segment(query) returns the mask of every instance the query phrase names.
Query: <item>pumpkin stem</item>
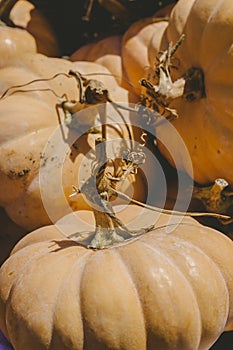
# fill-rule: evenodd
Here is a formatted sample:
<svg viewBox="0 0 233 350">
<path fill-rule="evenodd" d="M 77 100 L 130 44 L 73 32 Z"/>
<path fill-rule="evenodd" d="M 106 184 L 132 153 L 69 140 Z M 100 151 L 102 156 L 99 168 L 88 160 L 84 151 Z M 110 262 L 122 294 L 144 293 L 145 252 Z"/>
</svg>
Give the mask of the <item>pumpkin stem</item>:
<svg viewBox="0 0 233 350">
<path fill-rule="evenodd" d="M 117 243 L 119 243 L 152 229 L 152 226 L 135 231 L 132 231 L 127 228 L 122 221 L 117 218 L 110 203 L 110 199 L 118 194 L 117 193 L 114 188 L 116 184 L 123 180 L 143 162 L 145 158 L 142 151 L 129 152 L 126 163 L 126 168 L 121 177 L 115 178 L 108 174 L 107 167 L 108 162 L 106 152 L 106 144 L 105 139 L 101 138 L 96 140 L 96 161 L 94 164 L 92 171 L 92 175 L 85 183 L 80 190 L 85 196 L 88 201 L 91 205 L 96 221 L 96 228 L 94 236 L 88 244 L 88 248 L 102 249 Z"/>
<path fill-rule="evenodd" d="M 200 200 L 206 209 L 210 212 L 217 212 L 222 214 L 226 214 L 233 205 L 233 192 L 229 188 L 228 182 L 225 179 L 219 178 L 215 180 L 214 184 L 208 186 L 200 187 L 195 186 L 193 192 L 193 198 Z M 223 224 L 228 224 L 233 221 L 230 217 L 229 220 L 222 221 Z"/>
<path fill-rule="evenodd" d="M 0 20 L 4 23 L 9 26 L 14 26 L 14 24 L 10 19 L 10 13 L 12 9 L 18 0 L 0 0 Z"/>
<path fill-rule="evenodd" d="M 92 175 L 84 184 L 79 191 L 75 189 L 76 192 L 82 192 L 90 204 L 94 213 L 96 224 L 96 229 L 93 237 L 86 242 L 85 243 L 89 248 L 98 249 L 106 248 L 115 244 L 118 244 L 143 234 L 150 231 L 155 227 L 153 225 L 134 231 L 128 229 L 121 220 L 117 218 L 111 205 L 110 200 L 113 196 L 117 196 L 122 199 L 151 210 L 162 213 L 175 215 L 197 217 L 208 216 L 224 220 L 230 219 L 229 216 L 212 212 L 203 213 L 197 212 L 182 212 L 155 207 L 146 204 L 133 199 L 118 190 L 114 184 L 124 179 L 132 170 L 136 168 L 144 161 L 142 149 L 137 152 L 129 152 L 128 163 L 128 168 L 121 178 L 115 178 L 110 176 L 107 172 L 106 141 L 102 138 L 99 138 L 96 142 L 96 161 L 92 170 Z"/>
<path fill-rule="evenodd" d="M 175 99 L 181 97 L 190 102 L 206 97 L 203 71 L 198 67 L 192 67 L 182 76 L 173 82 L 171 75 L 171 69 L 176 67 L 172 64 L 174 55 L 182 43 L 185 37 L 183 33 L 175 45 L 169 44 L 168 49 L 160 53 L 156 58 L 157 61 L 153 70 L 153 74 L 149 74 L 148 79 L 142 78 L 139 82 L 142 87 L 146 88 L 146 98 L 144 95 L 142 104 L 146 104 L 149 107 L 166 116 L 167 120 L 173 120 L 178 117 L 177 110 L 169 108 L 170 103 Z"/>
</svg>

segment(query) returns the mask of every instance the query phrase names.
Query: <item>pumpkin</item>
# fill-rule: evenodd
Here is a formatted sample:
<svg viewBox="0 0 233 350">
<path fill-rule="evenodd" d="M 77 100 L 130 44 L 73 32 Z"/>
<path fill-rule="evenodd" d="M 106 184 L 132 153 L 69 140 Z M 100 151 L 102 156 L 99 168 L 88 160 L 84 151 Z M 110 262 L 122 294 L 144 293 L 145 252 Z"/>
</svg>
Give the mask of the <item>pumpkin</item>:
<svg viewBox="0 0 233 350">
<path fill-rule="evenodd" d="M 153 16 L 140 19 L 136 21 L 127 29 L 123 35 L 112 35 L 100 40 L 82 46 L 75 51 L 70 57 L 71 61 L 83 60 L 100 63 L 109 69 L 117 79 L 120 85 L 131 91 L 138 93 L 140 88 L 139 80 L 145 72 L 145 68 L 150 63 L 147 63 L 147 47 L 151 37 L 154 32 L 154 28 L 160 26 L 162 17 L 166 21 L 175 3 L 173 3 L 158 10 Z M 140 54 L 138 51 L 139 48 Z"/>
<path fill-rule="evenodd" d="M 155 222 L 155 229 L 132 240 L 101 250 L 87 249 L 78 238 L 78 234 L 92 232 L 94 227 L 94 217 L 91 211 L 80 210 L 61 219 L 54 225 L 40 228 L 25 236 L 15 247 L 10 256 L 2 266 L 0 272 L 0 328 L 16 350 L 21 349 L 74 349 L 128 349 L 132 350 L 155 349 L 209 349 L 225 329 L 230 327 L 233 317 L 233 259 L 233 242 L 218 231 L 201 225 L 191 218 L 182 218 L 174 215 L 158 214 L 133 206 L 116 206 L 115 211 L 128 227 L 134 229 Z M 69 238 L 76 236 L 77 242 Z"/>
<path fill-rule="evenodd" d="M 114 35 L 100 40 L 96 42 L 89 43 L 82 46 L 73 53 L 69 58 L 72 61 L 84 61 L 95 62 L 104 66 L 111 72 L 120 85 L 125 83 L 122 70 L 121 49 L 121 45 L 122 35 Z M 129 86 L 126 87 L 129 88 Z"/>
<path fill-rule="evenodd" d="M 32 35 L 26 31 L 22 29 L 5 26 L 0 26 L 0 46 L 1 52 L 0 63 L 0 67 L 4 66 L 7 61 L 11 60 L 12 57 L 16 57 L 21 54 L 30 52 L 35 54 L 37 50 L 36 43 Z"/>
<path fill-rule="evenodd" d="M 0 166 L 0 186 L 4 188 L 0 196 L 0 205 L 5 208 L 6 212 L 13 221 L 27 230 L 33 229 L 51 222 L 50 214 L 55 221 L 64 214 L 66 210 L 88 207 L 80 194 L 77 200 L 69 197 L 72 192 L 73 185 L 77 185 L 79 179 L 85 180 L 90 175 L 82 169 L 90 169 L 92 150 L 100 133 L 86 135 L 84 131 L 92 127 L 93 118 L 88 118 L 88 112 L 81 112 L 80 125 L 76 129 L 64 124 L 64 114 L 61 107 L 58 114 L 56 108 L 64 102 L 61 98 L 65 93 L 69 101 L 80 99 L 76 80 L 67 75 L 70 70 L 78 71 L 89 79 L 99 79 L 106 87 L 112 100 L 119 103 L 129 103 L 129 92 L 120 87 L 107 68 L 93 62 L 72 62 L 59 58 L 51 58 L 41 54 L 31 52 L 27 53 L 23 50 L 15 51 L 6 47 L 7 54 L 2 58 L 0 74 L 1 78 L 0 121 L 1 126 L 0 137 L 0 149 L 1 153 Z M 115 140 L 116 146 L 112 144 L 112 148 L 117 147 L 127 147 L 123 145 L 129 137 L 129 128 L 133 138 L 138 144 L 143 142 L 140 138 L 142 134 L 140 127 L 124 125 L 118 113 L 112 108 L 107 122 L 113 124 L 109 129 L 110 139 Z M 147 194 L 145 183 L 146 166 L 142 165 L 142 175 L 136 176 L 132 173 L 126 181 L 126 188 L 129 187 L 135 198 L 144 201 Z M 48 215 L 45 203 L 41 196 L 47 197 L 52 207 L 52 212 Z M 124 111 L 124 115 L 129 125 L 131 116 L 130 112 Z M 55 170 L 64 169 L 59 178 L 54 175 Z M 94 107 L 89 109 L 90 113 L 97 113 Z M 150 172 L 154 172 L 153 166 L 149 163 Z M 51 148 L 47 147 L 47 156 L 44 147 L 53 144 Z M 108 156 L 114 159 L 114 152 Z M 38 79 L 45 79 L 45 81 L 33 81 Z M 89 163 L 81 162 L 88 159 Z M 59 158 L 62 152 L 64 158 Z M 0 44 L 4 49 L 4 42 Z M 130 102 L 134 101 L 130 95 Z M 57 135 L 58 139 L 51 139 Z M 154 174 L 147 177 L 153 178 Z M 80 169 L 80 163 L 84 164 Z M 66 149 L 67 155 L 63 154 Z M 26 92 L 21 90 L 32 90 Z M 42 182 L 45 186 L 44 191 Z"/>
<path fill-rule="evenodd" d="M 0 16 L 3 21 L 10 22 L 12 27 L 6 27 L 4 31 L 6 32 L 9 31 L 10 35 L 8 42 L 8 46 L 9 45 L 11 37 L 15 35 L 18 40 L 20 35 L 22 38 L 22 45 L 24 45 L 26 49 L 30 51 L 31 43 L 32 39 L 27 35 L 22 33 L 22 31 L 30 33 L 34 38 L 36 46 L 37 51 L 46 55 L 51 56 L 60 56 L 60 52 L 59 43 L 52 26 L 41 10 L 37 8 L 30 2 L 26 0 L 2 0 L 0 10 Z M 4 29 L 1 25 L 1 31 Z M 26 37 L 23 39 L 24 35 Z M 14 45 L 13 43 L 10 45 Z"/>
<path fill-rule="evenodd" d="M 19 0 L 13 8 L 10 15 L 10 19 L 12 20 L 15 25 L 25 29 L 35 38 L 37 46 L 37 51 L 48 56 L 60 56 L 61 54 L 59 43 L 54 30 L 52 26 L 49 21 L 40 9 L 36 8 L 32 3 L 25 0 Z"/>
<path fill-rule="evenodd" d="M 232 126 L 233 110 L 232 102 L 233 60 L 233 3 L 227 0 L 222 1 L 180 0 L 174 7 L 167 25 L 159 25 L 154 30 L 154 34 L 151 38 L 148 47 L 148 58 L 149 64 L 156 72 L 156 57 L 161 57 L 158 52 L 164 52 L 168 49 L 169 43 L 173 45 L 180 44 L 171 59 L 171 64 L 176 66 L 176 70 L 169 66 L 169 85 L 172 81 L 170 89 L 183 82 L 182 88 L 172 96 L 170 92 L 161 93 L 162 104 L 177 114 L 173 119 L 172 123 L 187 147 L 192 163 L 193 169 L 191 170 L 177 138 L 171 135 L 165 125 L 160 125 L 156 131 L 159 149 L 171 163 L 181 170 L 187 171 L 189 175 L 193 171 L 193 179 L 200 184 L 207 184 L 212 183 L 218 178 L 224 178 L 232 187 L 233 183 L 232 155 L 233 145 L 233 130 Z M 163 85 L 163 81 L 158 82 L 159 76 L 150 74 L 147 78 L 153 86 Z M 168 152 L 167 147 L 174 149 L 173 155 Z M 175 165 L 173 157 L 177 160 Z M 179 40 L 184 35 L 183 41 Z"/>
<path fill-rule="evenodd" d="M 133 86 L 136 93 L 141 94 L 141 87 L 139 81 L 142 77 L 146 76 L 149 65 L 148 54 L 148 46 L 153 35 L 163 30 L 163 28 L 167 26 L 167 22 L 171 11 L 175 3 L 167 6 L 158 11 L 152 16 L 140 19 L 132 24 L 129 28 L 124 34 L 122 40 L 122 46 L 121 50 L 122 56 L 122 63 L 123 69 L 125 76 Z"/>
</svg>

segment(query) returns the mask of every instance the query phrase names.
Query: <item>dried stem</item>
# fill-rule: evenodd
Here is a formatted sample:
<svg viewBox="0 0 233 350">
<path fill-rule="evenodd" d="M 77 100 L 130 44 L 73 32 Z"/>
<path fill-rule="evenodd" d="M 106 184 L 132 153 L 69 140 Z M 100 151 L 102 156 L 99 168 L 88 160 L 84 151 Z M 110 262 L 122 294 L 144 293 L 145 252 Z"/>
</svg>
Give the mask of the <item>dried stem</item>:
<svg viewBox="0 0 233 350">
<path fill-rule="evenodd" d="M 170 120 L 172 120 L 178 117 L 177 111 L 168 107 L 173 100 L 181 97 L 191 102 L 205 97 L 205 92 L 204 75 L 201 69 L 196 67 L 192 67 L 182 76 L 173 82 L 171 74 L 173 66 L 172 61 L 176 52 L 182 44 L 185 37 L 183 34 L 181 36 L 175 45 L 169 44 L 168 49 L 162 52 L 156 57 L 156 61 L 154 69 L 154 75 L 147 78 L 142 78 L 140 81 L 141 86 L 146 89 L 146 96 L 143 96 L 143 102 L 147 104 L 151 108 L 164 115 Z"/>
<path fill-rule="evenodd" d="M 123 199 L 140 206 L 160 213 L 171 214 L 182 216 L 200 217 L 205 216 L 214 217 L 223 220 L 228 220 L 230 217 L 226 215 L 215 213 L 183 212 L 168 210 L 148 205 L 133 199 L 116 189 L 112 184 L 112 179 L 106 172 L 106 165 L 107 161 L 106 156 L 106 148 L 104 140 L 99 139 L 97 143 L 96 152 L 96 165 L 93 170 L 92 176 L 88 180 L 82 187 L 80 191 L 84 194 L 91 205 L 94 213 L 96 224 L 96 228 L 94 236 L 88 244 L 88 248 L 101 249 L 106 248 L 115 244 L 118 244 L 134 237 L 140 235 L 153 229 L 155 225 L 151 225 L 146 228 L 142 228 L 136 231 L 129 230 L 116 216 L 110 202 L 110 198 L 115 195 Z M 118 180 L 124 180 L 124 175 Z"/>
<path fill-rule="evenodd" d="M 194 187 L 193 198 L 200 200 L 206 209 L 210 212 L 215 212 L 223 214 L 227 214 L 230 207 L 233 206 L 233 191 L 229 187 L 228 182 L 224 179 L 218 177 L 212 185 L 208 186 L 198 187 Z M 229 218 L 229 220 L 222 221 L 223 225 L 232 222 L 233 219 Z"/>
</svg>

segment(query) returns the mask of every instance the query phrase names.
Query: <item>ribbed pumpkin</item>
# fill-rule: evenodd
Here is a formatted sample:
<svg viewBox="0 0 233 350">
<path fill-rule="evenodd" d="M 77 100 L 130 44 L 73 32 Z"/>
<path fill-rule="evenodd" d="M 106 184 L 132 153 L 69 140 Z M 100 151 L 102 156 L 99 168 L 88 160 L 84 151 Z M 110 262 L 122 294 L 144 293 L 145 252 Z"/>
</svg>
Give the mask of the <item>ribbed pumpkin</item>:
<svg viewBox="0 0 233 350">
<path fill-rule="evenodd" d="M 122 103 L 129 103 L 129 92 L 119 86 L 117 82 L 106 68 L 96 63 L 86 62 L 72 62 L 59 58 L 52 58 L 32 52 L 27 53 L 19 47 L 19 51 L 8 48 L 6 39 L 0 45 L 6 53 L 3 57 L 0 70 L 1 82 L 0 93 L 3 94 L 10 89 L 0 101 L 0 149 L 1 153 L 0 166 L 0 186 L 4 188 L 0 196 L 0 205 L 5 208 L 11 219 L 21 226 L 27 229 L 33 229 L 50 222 L 41 197 L 41 178 L 39 181 L 39 168 L 45 169 L 46 164 L 51 166 L 51 172 L 46 175 L 45 171 L 44 183 L 50 178 L 46 196 L 53 205 L 53 214 L 57 219 L 65 214 L 64 209 L 71 205 L 72 209 L 80 208 L 84 203 L 69 198 L 73 185 L 77 185 L 81 161 L 94 146 L 95 140 L 100 134 L 82 135 L 74 145 L 68 145 L 71 140 L 75 140 L 76 131 L 59 123 L 64 121 L 64 114 L 60 107 L 60 122 L 56 107 L 61 102 L 61 98 L 65 93 L 69 101 L 80 99 L 76 79 L 64 76 L 71 70 L 78 71 L 89 79 L 98 79 L 108 89 L 110 98 L 115 102 Z M 117 112 L 113 110 L 108 122 L 113 123 L 116 117 L 121 125 L 109 128 L 110 139 L 121 139 L 123 144 L 129 137 L 128 132 Z M 134 175 L 130 175 L 130 180 L 126 180 L 129 186 L 132 179 L 135 198 L 145 201 L 145 193 L 144 189 L 145 181 L 144 175 L 136 180 Z M 49 139 L 53 134 L 57 129 L 59 139 L 54 149 L 50 148 L 50 157 L 46 157 L 44 147 L 49 145 Z M 15 86 L 25 84 L 37 79 L 49 79 L 60 73 L 64 74 L 50 80 L 35 82 L 27 86 L 11 89 Z M 131 126 L 132 138 L 140 141 L 141 131 Z M 53 170 L 63 169 L 60 178 L 53 181 Z M 83 116 L 84 124 L 93 127 L 87 116 Z M 66 149 L 67 155 L 61 160 L 59 152 Z M 123 111 L 124 115 L 129 124 L 130 113 Z M 27 93 L 21 90 L 34 90 Z"/>
<path fill-rule="evenodd" d="M 162 8 L 153 15 L 153 16 L 139 20 L 132 24 L 123 35 L 113 35 L 92 43 L 86 44 L 75 51 L 69 58 L 73 61 L 82 60 L 96 62 L 103 65 L 110 70 L 116 78 L 120 85 L 121 85 L 127 89 L 139 93 L 140 89 L 139 79 L 143 76 L 149 63 L 147 57 L 147 47 L 151 37 L 154 33 L 154 29 L 161 25 L 160 19 L 164 17 L 166 21 L 175 3 Z"/>
<path fill-rule="evenodd" d="M 43 13 L 30 2 L 26 0 L 2 0 L 0 6 L 0 18 L 4 21 L 8 22 L 17 27 L 7 27 L 6 25 L 5 30 L 2 23 L 0 29 L 0 33 L 4 30 L 4 34 L 9 29 L 10 36 L 8 39 L 8 45 L 15 45 L 12 43 L 10 44 L 11 36 L 15 37 L 18 41 L 21 35 L 22 44 L 25 46 L 25 49 L 30 50 L 32 38 L 27 35 L 26 36 L 26 32 L 30 33 L 34 38 L 36 46 L 37 51 L 46 55 L 51 56 L 60 56 L 60 52 L 59 43 L 54 31 L 51 25 L 48 20 Z"/>
<path fill-rule="evenodd" d="M 132 24 L 123 36 L 122 41 L 121 53 L 122 55 L 122 63 L 124 74 L 125 79 L 128 79 L 129 83 L 133 86 L 135 91 L 139 94 L 141 93 L 141 87 L 139 81 L 141 78 L 146 76 L 149 67 L 148 52 L 148 46 L 150 42 L 152 36 L 157 33 L 159 34 L 167 25 L 168 18 L 172 9 L 175 4 L 171 4 L 160 10 L 156 12 L 153 16 L 141 19 Z"/>
<path fill-rule="evenodd" d="M 122 35 L 114 35 L 95 42 L 90 43 L 82 46 L 71 55 L 69 59 L 72 61 L 84 61 L 95 62 L 104 66 L 111 72 L 120 85 L 126 83 L 124 79 L 122 69 L 121 51 L 121 47 Z M 131 87 L 127 84 L 127 88 Z"/>
<path fill-rule="evenodd" d="M 184 39 L 172 58 L 171 64 L 175 65 L 177 69 L 170 68 L 170 77 L 172 82 L 178 81 L 179 78 L 184 77 L 186 81 L 185 86 L 185 92 L 182 96 L 175 97 L 172 101 L 163 96 L 163 103 L 168 103 L 168 107 L 177 111 L 178 117 L 172 123 L 186 144 L 192 161 L 195 181 L 202 184 L 214 182 L 216 178 L 225 178 L 232 187 L 233 183 L 232 154 L 233 146 L 233 107 L 232 102 L 233 84 L 233 2 L 228 0 L 221 1 L 195 0 L 186 1 L 181 0 L 174 6 L 168 25 L 158 26 L 148 46 L 148 59 L 151 67 L 154 67 L 159 52 L 167 50 L 169 43 L 176 44 L 184 33 Z M 166 127 L 161 125 L 157 130 L 158 140 L 162 138 L 164 143 L 159 144 L 160 149 L 173 165 L 173 155 L 176 160 L 176 168 L 190 172 L 186 159 L 183 155 L 182 149 L 176 137 L 172 137 Z M 167 152 L 167 146 L 175 151 L 171 157 Z M 158 80 L 151 79 L 152 84 L 158 84 Z M 190 91 L 186 95 L 186 89 Z"/>
<path fill-rule="evenodd" d="M 155 221 L 155 230 L 123 244 L 102 250 L 92 250 L 84 247 L 63 235 L 92 232 L 94 223 L 92 211 L 77 211 L 75 224 L 70 226 L 68 218 L 64 218 L 55 226 L 43 227 L 27 235 L 17 244 L 12 253 L 0 269 L 0 328 L 13 345 L 15 350 L 45 349 L 50 350 L 116 349 L 135 350 L 173 349 L 186 350 L 209 349 L 233 319 L 233 241 L 217 231 L 199 224 L 193 219 L 153 213 L 147 210 L 129 205 L 126 209 L 118 211 L 118 215 L 128 226 L 134 229 Z"/>
<path fill-rule="evenodd" d="M 0 67 L 5 66 L 6 62 L 12 59 L 12 57 L 17 57 L 17 56 L 27 52 L 36 53 L 37 49 L 36 47 L 36 43 L 32 35 L 31 35 L 26 31 L 22 29 L 17 28 L 13 28 L 6 26 L 0 26 L 0 46 L 1 52 L 0 63 Z"/>
</svg>

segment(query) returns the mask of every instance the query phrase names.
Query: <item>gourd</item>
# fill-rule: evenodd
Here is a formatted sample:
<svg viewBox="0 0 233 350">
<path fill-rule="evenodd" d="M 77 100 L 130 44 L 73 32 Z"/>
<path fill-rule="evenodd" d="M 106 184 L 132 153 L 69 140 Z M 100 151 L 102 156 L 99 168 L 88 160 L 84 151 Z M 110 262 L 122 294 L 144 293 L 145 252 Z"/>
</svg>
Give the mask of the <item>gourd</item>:
<svg viewBox="0 0 233 350">
<path fill-rule="evenodd" d="M 117 214 L 130 229 L 137 229 L 149 223 L 155 223 L 155 228 L 150 232 L 102 250 L 87 249 L 78 238 L 78 234 L 92 232 L 95 225 L 93 213 L 89 211 L 79 211 L 61 219 L 56 225 L 42 227 L 27 235 L 16 245 L 11 254 L 0 270 L 0 328 L 16 350 L 51 349 L 128 349 L 132 350 L 173 349 L 185 350 L 190 349 L 209 349 L 225 329 L 230 327 L 233 317 L 233 280 L 232 276 L 233 264 L 233 242 L 220 232 L 201 225 L 191 218 L 181 218 L 174 215 L 157 214 L 134 206 L 116 207 Z M 68 237 L 76 237 L 77 242 Z"/>
<path fill-rule="evenodd" d="M 81 163 L 89 154 L 95 143 L 95 139 L 99 137 L 98 133 L 86 135 L 83 131 L 81 122 L 80 131 L 64 123 L 65 116 L 61 107 L 64 100 L 64 93 L 69 101 L 78 101 L 80 97 L 76 79 L 67 75 L 70 70 L 77 71 L 91 79 L 99 79 L 108 91 L 111 98 L 114 102 L 129 103 L 129 95 L 128 91 L 120 87 L 109 71 L 104 67 L 96 63 L 88 62 L 70 62 L 64 59 L 48 57 L 39 53 L 20 51 L 9 51 L 7 46 L 6 50 L 7 54 L 2 58 L 0 74 L 1 78 L 0 120 L 1 125 L 0 138 L 0 149 L 1 153 L 0 166 L 0 185 L 5 187 L 0 196 L 0 206 L 4 207 L 10 218 L 19 225 L 28 230 L 50 223 L 51 219 L 47 213 L 42 199 L 40 171 L 44 171 L 44 185 L 49 178 L 51 183 L 43 194 L 52 203 L 54 220 L 64 215 L 66 210 L 88 207 L 81 195 L 74 199 L 69 197 L 72 192 L 73 185 L 77 185 Z M 145 183 L 145 176 L 135 178 L 133 173 L 126 182 L 137 199 L 144 201 L 146 196 Z M 122 126 L 110 128 L 110 139 L 119 139 L 124 143 L 129 137 L 127 129 L 116 111 L 111 111 L 113 117 L 108 122 L 112 123 L 116 117 Z M 50 149 L 50 156 L 46 157 L 44 147 L 48 145 L 56 129 L 60 139 L 55 141 L 57 149 Z M 131 130 L 132 138 L 140 142 L 141 130 L 132 125 Z M 53 180 L 53 169 L 62 169 L 61 177 Z M 67 155 L 59 159 L 59 151 L 67 149 Z M 81 119 L 91 128 L 90 122 L 85 114 Z M 129 125 L 130 112 L 124 111 L 124 115 Z M 51 167 L 51 171 L 46 175 L 46 165 Z M 80 136 L 75 145 L 74 143 L 76 134 Z M 4 50 L 6 45 L 6 41 L 0 43 Z"/>
<path fill-rule="evenodd" d="M 26 0 L 0 0 L 0 17 L 2 21 L 0 35 L 9 36 L 7 38 L 9 46 L 14 50 L 15 41 L 17 41 L 17 46 L 19 45 L 27 51 L 30 51 L 32 45 L 36 45 L 36 50 L 40 53 L 50 56 L 60 56 L 60 52 L 59 43 L 53 28 L 50 23 L 41 10 L 37 8 L 30 2 Z M 34 38 L 35 43 L 32 43 L 32 37 Z M 29 33 L 33 36 L 31 37 L 26 33 Z"/>
<path fill-rule="evenodd" d="M 192 169 L 183 155 L 181 147 L 177 138 L 171 136 L 166 127 L 162 125 L 157 128 L 158 144 L 160 150 L 172 165 L 191 174 L 193 170 L 193 179 L 201 185 L 212 183 L 218 178 L 224 178 L 232 187 L 233 183 L 232 154 L 233 144 L 232 103 L 233 41 L 233 5 L 231 1 L 205 1 L 197 0 L 185 1 L 181 0 L 174 7 L 167 25 L 157 26 L 148 46 L 148 61 L 153 70 L 146 78 L 154 85 L 156 90 L 158 86 L 165 86 L 165 80 L 160 79 L 156 73 L 156 58 L 161 57 L 160 51 L 167 52 L 169 44 L 175 45 L 180 41 L 180 45 L 171 58 L 171 65 L 175 65 L 176 69 L 170 66 L 167 80 L 170 85 L 170 90 L 161 92 L 161 99 L 160 103 L 175 112 L 175 116 L 165 112 L 165 116 L 172 119 L 172 124 L 176 129 L 187 147 L 192 161 Z M 167 147 L 171 147 L 174 151 L 172 155 L 168 153 Z M 157 96 L 154 101 L 160 108 Z M 179 83 L 181 88 L 174 92 Z M 173 156 L 176 160 L 176 164 L 174 164 Z M 184 35 L 182 42 L 179 39 Z"/>
</svg>

